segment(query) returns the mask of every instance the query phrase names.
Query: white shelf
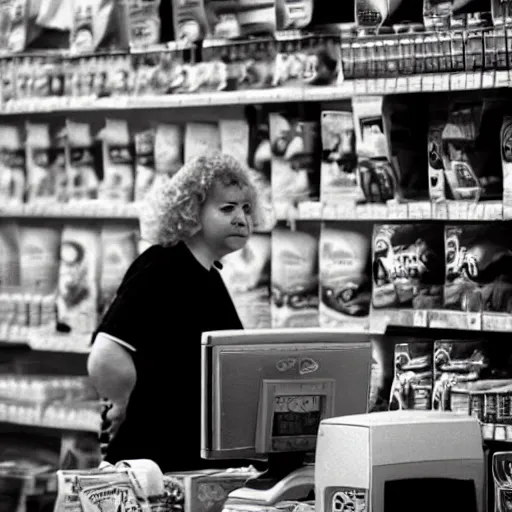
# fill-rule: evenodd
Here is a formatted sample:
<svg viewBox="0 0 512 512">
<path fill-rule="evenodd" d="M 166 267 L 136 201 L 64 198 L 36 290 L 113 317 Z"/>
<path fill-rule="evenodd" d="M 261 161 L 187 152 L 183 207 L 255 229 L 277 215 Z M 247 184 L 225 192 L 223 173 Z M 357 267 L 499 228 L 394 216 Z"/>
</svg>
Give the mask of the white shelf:
<svg viewBox="0 0 512 512">
<path fill-rule="evenodd" d="M 167 108 L 179 108 L 213 106 L 245 105 L 265 103 L 329 101 L 348 99 L 355 95 L 377 95 L 474 90 L 510 87 L 512 83 L 512 71 L 495 71 L 448 73 L 417 75 L 389 78 L 346 80 L 332 86 L 309 86 L 283 87 L 268 89 L 163 95 L 133 96 L 117 96 L 104 98 L 88 97 L 64 97 L 34 98 L 19 100 L 10 100 L 4 104 L 2 110 L 3 114 L 40 113 L 58 111 L 80 111 Z"/>
<path fill-rule="evenodd" d="M 67 203 L 29 204 L 20 204 L 4 205 L 0 206 L 0 217 L 28 217 L 59 218 L 109 218 L 132 219 L 138 219 L 139 215 L 139 206 L 137 203 L 119 204 L 106 203 L 98 201 L 83 201 L 85 202 Z"/>
</svg>

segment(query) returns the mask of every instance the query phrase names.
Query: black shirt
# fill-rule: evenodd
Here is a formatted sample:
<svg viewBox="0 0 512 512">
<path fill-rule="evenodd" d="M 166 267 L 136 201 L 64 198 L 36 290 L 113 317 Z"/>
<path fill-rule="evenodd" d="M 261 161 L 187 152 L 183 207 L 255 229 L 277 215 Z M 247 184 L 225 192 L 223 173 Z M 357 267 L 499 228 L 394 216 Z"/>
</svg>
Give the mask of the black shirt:
<svg viewBox="0 0 512 512">
<path fill-rule="evenodd" d="M 139 256 L 128 270 L 117 292 L 116 297 L 104 316 L 96 332 L 105 333 L 126 346 L 133 358 L 137 374 L 137 382 L 129 402 L 126 419 L 107 449 L 106 460 L 113 463 L 123 459 L 149 458 L 158 463 L 163 471 L 177 471 L 215 467 L 228 467 L 234 463 L 207 462 L 200 458 L 201 336 L 205 331 L 243 328 L 231 298 L 218 271 L 214 268 L 209 271 L 202 266 L 183 242 L 171 247 L 152 246 Z"/>
</svg>

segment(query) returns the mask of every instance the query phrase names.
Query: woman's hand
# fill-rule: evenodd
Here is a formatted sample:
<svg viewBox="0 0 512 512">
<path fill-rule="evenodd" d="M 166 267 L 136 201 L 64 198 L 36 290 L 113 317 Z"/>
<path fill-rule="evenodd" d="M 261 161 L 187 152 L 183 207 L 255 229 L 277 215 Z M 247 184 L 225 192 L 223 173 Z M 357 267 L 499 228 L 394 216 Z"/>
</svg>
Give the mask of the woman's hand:
<svg viewBox="0 0 512 512">
<path fill-rule="evenodd" d="M 102 422 L 100 437 L 101 450 L 103 454 L 106 452 L 108 445 L 117 434 L 119 429 L 126 417 L 127 404 L 117 402 L 103 401 Z"/>
</svg>

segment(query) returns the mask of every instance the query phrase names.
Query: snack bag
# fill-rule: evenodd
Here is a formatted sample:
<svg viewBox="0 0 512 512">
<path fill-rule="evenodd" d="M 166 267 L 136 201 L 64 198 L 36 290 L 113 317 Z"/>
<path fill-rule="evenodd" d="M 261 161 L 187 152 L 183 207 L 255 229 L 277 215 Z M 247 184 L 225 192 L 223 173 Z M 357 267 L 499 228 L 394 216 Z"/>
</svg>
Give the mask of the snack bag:
<svg viewBox="0 0 512 512">
<path fill-rule="evenodd" d="M 411 343 L 400 343 L 395 346 L 394 369 L 395 367 L 394 377 L 391 388 L 391 392 L 389 404 L 389 410 L 403 410 L 407 409 L 424 410 L 431 410 L 432 400 L 433 374 L 433 364 L 432 343 L 409 342 Z"/>
<path fill-rule="evenodd" d="M 357 223 L 357 225 L 340 222 L 324 222 L 321 233 L 319 250 L 320 288 L 319 322 L 321 327 L 332 327 L 339 328 L 349 331 L 369 331 L 369 314 L 371 299 L 371 245 L 372 227 L 370 223 Z"/>
<path fill-rule="evenodd" d="M 373 236 L 373 267 L 372 310 L 370 320 L 372 332 L 385 332 L 388 325 L 427 326 L 429 311 L 442 307 L 443 287 L 445 280 L 444 231 L 443 225 L 433 224 L 403 224 L 399 225 L 387 224 L 375 224 Z"/>
<path fill-rule="evenodd" d="M 319 305 L 318 268 L 318 248 L 320 232 L 320 226 L 318 222 L 305 221 L 298 222 L 295 230 L 287 229 L 281 222 L 272 232 L 271 271 L 271 301 L 272 327 L 276 328 L 295 327 L 314 327 L 319 325 L 318 310 Z"/>
<path fill-rule="evenodd" d="M 20 126 L 12 124 L 0 124 L 0 198 L 3 204 L 7 205 L 12 204 L 20 204 L 24 203 L 26 183 L 26 158 L 22 131 Z"/>
</svg>

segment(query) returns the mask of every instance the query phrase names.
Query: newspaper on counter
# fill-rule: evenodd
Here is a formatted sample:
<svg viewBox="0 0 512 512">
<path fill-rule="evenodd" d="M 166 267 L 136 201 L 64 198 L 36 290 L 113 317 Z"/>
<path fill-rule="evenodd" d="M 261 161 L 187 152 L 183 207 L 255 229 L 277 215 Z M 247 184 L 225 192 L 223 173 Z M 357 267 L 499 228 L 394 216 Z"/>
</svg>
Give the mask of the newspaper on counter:
<svg viewBox="0 0 512 512">
<path fill-rule="evenodd" d="M 114 466 L 104 465 L 97 469 L 84 471 L 76 470 L 65 471 L 61 470 L 57 472 L 58 486 L 58 494 L 54 512 L 150 512 L 152 499 L 164 493 L 163 482 L 163 476 L 157 465 L 151 461 L 141 460 L 139 461 L 123 461 Z"/>
</svg>

